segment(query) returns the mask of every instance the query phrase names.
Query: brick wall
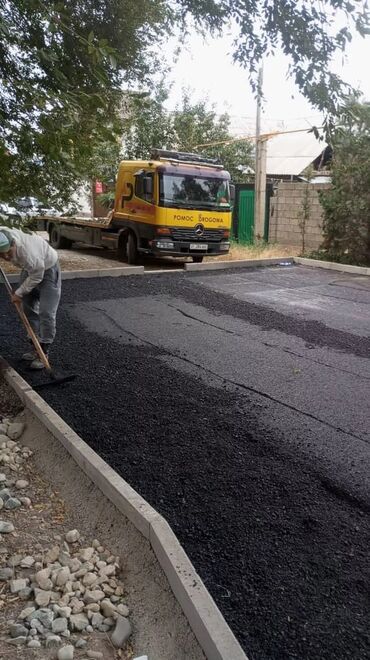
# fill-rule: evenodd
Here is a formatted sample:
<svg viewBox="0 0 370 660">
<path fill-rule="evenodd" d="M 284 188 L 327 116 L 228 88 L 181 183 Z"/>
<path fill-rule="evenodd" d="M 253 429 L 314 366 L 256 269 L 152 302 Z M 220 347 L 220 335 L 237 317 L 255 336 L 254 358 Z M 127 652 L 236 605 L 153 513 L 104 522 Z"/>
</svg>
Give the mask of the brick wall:
<svg viewBox="0 0 370 660">
<path fill-rule="evenodd" d="M 280 182 L 271 200 L 270 207 L 269 241 L 292 246 L 302 246 L 302 235 L 299 223 L 302 212 L 302 206 L 307 185 L 306 183 L 294 182 Z M 323 214 L 318 195 L 319 190 L 330 188 L 330 184 L 309 184 L 309 195 L 310 217 L 306 220 L 305 241 L 306 248 L 312 249 L 316 249 L 322 244 L 322 228 Z"/>
</svg>

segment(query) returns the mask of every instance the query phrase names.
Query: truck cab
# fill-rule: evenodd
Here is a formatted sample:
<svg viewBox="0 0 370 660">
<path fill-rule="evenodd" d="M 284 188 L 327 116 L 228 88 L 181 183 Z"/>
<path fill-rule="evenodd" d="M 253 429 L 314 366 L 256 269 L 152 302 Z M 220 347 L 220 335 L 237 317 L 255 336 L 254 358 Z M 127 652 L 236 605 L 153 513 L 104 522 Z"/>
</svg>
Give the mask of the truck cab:
<svg viewBox="0 0 370 660">
<path fill-rule="evenodd" d="M 162 256 L 167 255 L 184 257 L 191 256 L 195 262 L 200 262 L 205 255 L 227 254 L 230 244 L 231 212 L 231 196 L 230 175 L 215 160 L 192 154 L 160 150 L 155 150 L 150 160 L 136 161 L 124 161 L 120 164 L 117 178 L 114 210 L 112 214 L 111 227 L 112 233 L 123 231 L 126 238 L 126 250 L 129 262 L 135 262 L 140 253 Z"/>
</svg>

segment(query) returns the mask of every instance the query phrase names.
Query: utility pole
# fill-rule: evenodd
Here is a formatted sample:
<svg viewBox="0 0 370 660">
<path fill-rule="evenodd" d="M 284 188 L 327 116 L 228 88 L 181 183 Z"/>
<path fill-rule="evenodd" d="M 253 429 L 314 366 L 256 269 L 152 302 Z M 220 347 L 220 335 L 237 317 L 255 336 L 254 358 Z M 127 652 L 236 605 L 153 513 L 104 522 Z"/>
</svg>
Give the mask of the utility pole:
<svg viewBox="0 0 370 660">
<path fill-rule="evenodd" d="M 258 240 L 263 239 L 264 233 L 266 202 L 266 169 L 267 147 L 267 142 L 265 138 L 261 138 L 261 115 L 262 97 L 263 75 L 263 65 L 259 68 L 258 83 L 257 105 L 256 126 L 256 148 L 255 171 L 255 189 L 254 212 L 254 238 Z"/>
</svg>

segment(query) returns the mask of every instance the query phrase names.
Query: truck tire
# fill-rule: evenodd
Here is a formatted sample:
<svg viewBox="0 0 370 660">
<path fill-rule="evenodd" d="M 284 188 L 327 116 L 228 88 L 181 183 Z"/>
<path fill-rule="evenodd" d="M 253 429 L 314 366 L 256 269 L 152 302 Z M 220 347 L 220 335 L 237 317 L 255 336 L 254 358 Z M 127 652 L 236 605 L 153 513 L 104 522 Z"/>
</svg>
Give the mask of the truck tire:
<svg viewBox="0 0 370 660">
<path fill-rule="evenodd" d="M 72 241 L 61 236 L 60 228 L 56 225 L 50 225 L 49 229 L 50 245 L 55 249 L 70 249 L 72 245 Z"/>
<path fill-rule="evenodd" d="M 196 263 L 202 263 L 204 257 L 202 256 L 204 255 L 196 255 L 192 257 L 193 262 Z"/>
<path fill-rule="evenodd" d="M 133 265 L 137 264 L 139 261 L 139 254 L 137 248 L 137 240 L 135 235 L 133 232 L 129 232 L 127 239 L 126 248 L 127 259 L 127 263 Z"/>
</svg>

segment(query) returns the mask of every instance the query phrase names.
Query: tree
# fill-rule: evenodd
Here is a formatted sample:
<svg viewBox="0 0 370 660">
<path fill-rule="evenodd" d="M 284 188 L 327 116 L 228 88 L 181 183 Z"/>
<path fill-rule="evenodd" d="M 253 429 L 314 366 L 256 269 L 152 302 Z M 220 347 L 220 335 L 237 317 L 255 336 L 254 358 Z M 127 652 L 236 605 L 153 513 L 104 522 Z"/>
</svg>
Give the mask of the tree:
<svg viewBox="0 0 370 660">
<path fill-rule="evenodd" d="M 92 156 L 97 144 L 115 140 L 121 130 L 119 112 L 122 94 L 121 87 L 123 81 L 143 80 L 159 65 L 153 50 L 153 43 L 166 32 L 168 11 L 164 1 L 137 0 L 133 3 L 126 3 L 119 0 L 94 0 L 55 2 L 48 0 L 0 0 L 0 199 L 9 200 L 21 195 L 33 195 L 57 203 L 66 202 L 80 180 L 90 173 Z"/>
<path fill-rule="evenodd" d="M 222 32 L 231 22 L 238 29 L 234 44 L 234 60 L 243 66 L 249 73 L 252 85 L 256 90 L 259 64 L 265 56 L 273 53 L 279 47 L 288 57 L 291 63 L 289 72 L 300 90 L 319 110 L 335 115 L 340 104 L 350 91 L 350 87 L 330 70 L 333 56 L 338 49 L 344 51 L 351 39 L 354 31 L 363 36 L 370 34 L 370 20 L 368 6 L 366 0 L 322 0 L 317 3 L 307 0 L 235 0 L 229 3 L 225 0 L 180 0 L 184 15 L 190 13 L 201 27 L 207 30 Z"/>
<path fill-rule="evenodd" d="M 328 258 L 337 261 L 365 265 L 370 265 L 370 112 L 370 105 L 353 102 L 343 110 L 341 118 L 332 136 L 333 153 L 332 170 L 332 188 L 326 191 L 322 191 L 320 197 L 324 212 L 324 222 L 323 226 L 324 242 L 322 247 Z"/>
<path fill-rule="evenodd" d="M 252 157 L 253 145 L 247 141 L 233 141 L 233 137 L 230 133 L 230 118 L 227 112 L 218 117 L 214 105 L 210 107 L 204 99 L 192 105 L 189 91 L 184 91 L 181 104 L 176 108 L 172 118 L 173 123 L 174 147 L 185 151 L 197 151 L 197 145 L 210 143 L 210 146 L 198 147 L 200 151 L 208 156 L 218 158 L 229 172 L 234 182 L 239 182 L 245 180 L 241 172 L 248 166 L 254 166 Z M 223 141 L 227 144 L 216 144 Z"/>
<path fill-rule="evenodd" d="M 291 73 L 301 91 L 321 110 L 334 114 L 348 87 L 329 70 L 335 49 L 344 49 L 351 37 L 351 29 L 366 35 L 369 24 L 367 9 L 362 0 L 321 0 L 319 4 L 306 0 L 237 0 L 150 0 L 63 0 L 0 0 L 0 198 L 4 201 L 31 194 L 53 203 L 64 203 L 80 180 L 91 173 L 92 153 L 98 142 L 115 141 L 120 132 L 120 109 L 123 81 L 131 89 L 161 69 L 161 45 L 175 27 L 185 40 L 191 24 L 200 30 L 220 33 L 232 23 L 238 28 L 233 58 L 248 69 L 252 84 L 256 87 L 256 73 L 260 60 L 280 46 L 291 59 Z M 341 29 L 334 30 L 334 15 L 343 17 Z M 145 101 L 142 97 L 142 107 L 145 112 Z"/>
<path fill-rule="evenodd" d="M 148 158 L 153 147 L 165 148 L 183 151 L 198 151 L 210 157 L 218 158 L 230 173 L 234 182 L 243 181 L 242 170 L 252 163 L 252 154 L 253 146 L 247 141 L 234 142 L 230 130 L 230 119 L 227 113 L 218 116 L 214 106 L 209 106 L 205 100 L 192 103 L 189 89 L 184 91 L 181 101 L 173 112 L 167 111 L 164 104 L 167 97 L 167 93 L 163 85 L 156 90 L 155 95 L 142 98 L 134 98 L 131 104 L 131 111 L 126 118 L 126 130 L 123 136 L 123 158 Z M 230 140 L 230 144 L 213 145 L 213 143 Z M 197 149 L 197 145 L 211 143 L 211 146 Z"/>
</svg>

